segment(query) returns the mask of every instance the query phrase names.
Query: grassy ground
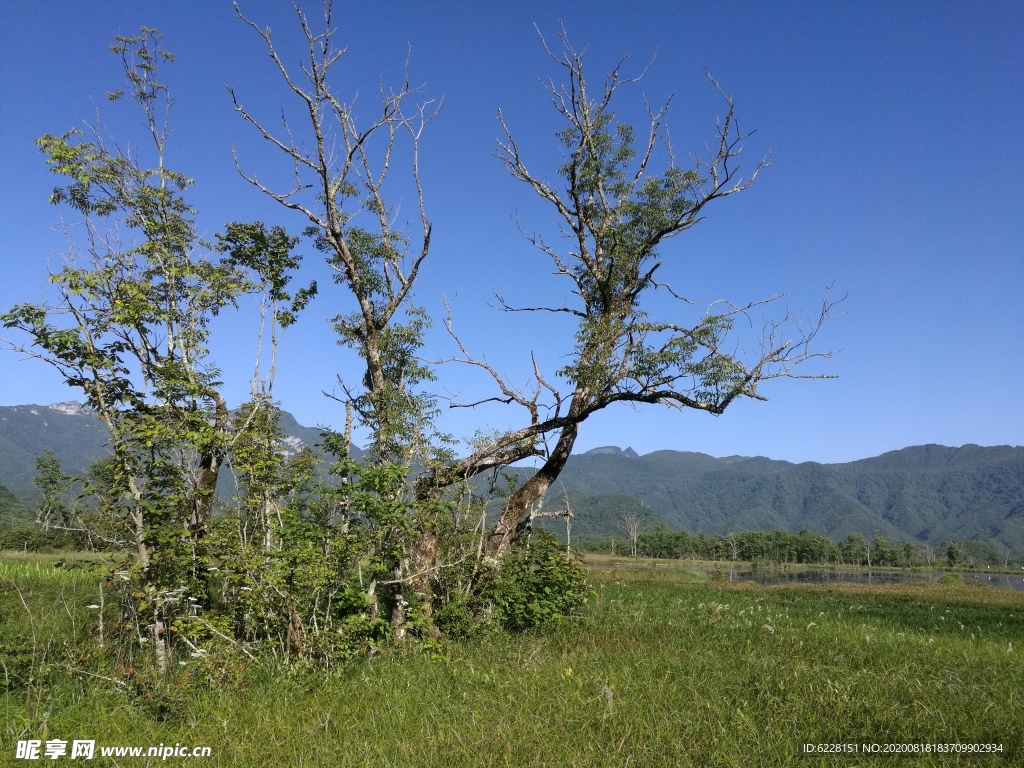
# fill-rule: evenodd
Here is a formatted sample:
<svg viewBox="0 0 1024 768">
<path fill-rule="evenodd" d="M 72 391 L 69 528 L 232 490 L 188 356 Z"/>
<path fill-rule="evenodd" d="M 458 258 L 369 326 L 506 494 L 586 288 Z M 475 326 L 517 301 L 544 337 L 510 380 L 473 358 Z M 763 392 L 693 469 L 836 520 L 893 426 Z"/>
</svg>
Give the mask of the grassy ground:
<svg viewBox="0 0 1024 768">
<path fill-rule="evenodd" d="M 1000 743 L 1001 755 L 921 756 L 913 765 L 1024 765 L 1024 664 L 1024 593 L 989 588 L 939 585 L 774 587 L 701 581 L 682 569 L 593 569 L 594 593 L 588 615 L 576 626 L 545 634 L 490 638 L 449 646 L 443 654 L 398 653 L 365 660 L 325 673 L 293 668 L 189 661 L 168 684 L 155 689 L 91 677 L 75 670 L 103 673 L 109 661 L 93 645 L 98 623 L 96 576 L 82 571 L 54 570 L 47 560 L 0 561 L 0 686 L 0 764 L 29 764 L 13 759 L 18 739 L 91 738 L 104 745 L 188 744 L 212 747 L 213 758 L 183 762 L 230 766 L 728 766 L 907 765 L 907 759 L 857 756 L 841 758 L 798 757 L 800 743 Z M 122 759 L 118 765 L 145 764 L 145 759 Z"/>
</svg>

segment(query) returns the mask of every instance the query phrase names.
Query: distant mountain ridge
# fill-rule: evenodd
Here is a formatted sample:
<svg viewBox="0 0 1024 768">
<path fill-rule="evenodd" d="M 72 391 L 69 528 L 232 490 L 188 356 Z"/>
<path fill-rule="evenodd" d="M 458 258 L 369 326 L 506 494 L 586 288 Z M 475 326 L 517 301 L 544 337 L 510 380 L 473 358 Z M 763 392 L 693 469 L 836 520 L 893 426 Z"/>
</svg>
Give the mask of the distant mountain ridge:
<svg viewBox="0 0 1024 768">
<path fill-rule="evenodd" d="M 654 524 L 659 518 L 674 528 L 706 534 L 779 529 L 797 531 L 803 528 L 838 540 L 853 532 L 923 542 L 968 539 L 990 542 L 1024 554 L 1024 448 L 1007 446 L 983 447 L 970 444 L 957 448 L 926 444 L 893 451 L 875 457 L 841 464 L 795 463 L 759 457 L 713 457 L 698 453 L 659 451 L 644 455 L 604 448 L 571 457 L 548 499 L 552 509 L 560 505 L 559 497 L 567 492 L 577 514 L 572 526 L 581 538 L 617 533 L 615 506 L 628 506 Z"/>
<path fill-rule="evenodd" d="M 32 481 L 36 472 L 35 458 L 47 450 L 52 451 L 62 462 L 65 471 L 70 474 L 82 474 L 94 461 L 108 455 L 108 434 L 104 424 L 94 413 L 79 403 L 72 401 L 43 406 L 38 405 L 0 406 L 0 483 L 23 500 L 33 499 L 37 493 Z M 292 455 L 319 442 L 321 429 L 300 426 L 290 413 L 282 412 L 279 424 L 286 436 L 282 448 L 285 455 Z"/>
<path fill-rule="evenodd" d="M 967 445 L 957 448 L 926 444 L 843 464 L 795 463 L 761 457 L 714 457 L 700 453 L 663 450 L 639 456 L 633 449 L 604 446 L 571 457 L 546 502 L 550 509 L 561 507 L 567 494 L 574 512 L 573 537 L 590 538 L 619 533 L 618 522 L 624 511 L 636 510 L 649 527 L 660 522 L 695 533 L 718 534 L 748 530 L 807 530 L 839 540 L 852 531 L 897 540 L 935 542 L 956 539 L 987 541 L 1024 555 L 1024 447 Z M 106 429 L 96 416 L 76 402 L 49 405 L 0 406 L 0 482 L 24 502 L 34 498 L 35 456 L 48 448 L 63 460 L 66 471 L 77 474 L 106 453 Z M 282 412 L 281 423 L 288 453 L 316 445 L 321 430 L 299 425 L 291 414 Z M 518 468 L 514 470 L 524 480 L 533 470 Z M 559 530 L 561 521 L 547 521 L 545 525 Z"/>
<path fill-rule="evenodd" d="M 0 483 L 22 498 L 34 496 L 35 490 L 32 481 L 36 472 L 35 457 L 48 449 L 62 460 L 66 471 L 74 473 L 84 471 L 91 463 L 107 454 L 107 431 L 96 415 L 77 402 L 65 402 L 46 406 L 36 405 L 0 406 Z"/>
</svg>

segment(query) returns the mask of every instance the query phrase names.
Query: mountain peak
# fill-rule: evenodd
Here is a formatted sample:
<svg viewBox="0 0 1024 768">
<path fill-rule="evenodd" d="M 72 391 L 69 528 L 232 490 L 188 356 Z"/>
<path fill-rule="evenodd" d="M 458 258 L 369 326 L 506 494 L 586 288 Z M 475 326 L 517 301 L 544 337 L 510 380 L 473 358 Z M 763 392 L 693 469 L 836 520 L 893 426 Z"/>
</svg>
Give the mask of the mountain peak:
<svg viewBox="0 0 1024 768">
<path fill-rule="evenodd" d="M 82 404 L 76 401 L 68 401 L 64 402 L 56 403 L 47 406 L 51 409 L 69 415 L 84 415 L 88 413 L 88 409 Z"/>
<path fill-rule="evenodd" d="M 602 446 L 585 452 L 583 455 L 612 455 L 623 456 L 627 458 L 639 458 L 639 455 L 630 446 L 624 450 L 616 446 Z"/>
</svg>

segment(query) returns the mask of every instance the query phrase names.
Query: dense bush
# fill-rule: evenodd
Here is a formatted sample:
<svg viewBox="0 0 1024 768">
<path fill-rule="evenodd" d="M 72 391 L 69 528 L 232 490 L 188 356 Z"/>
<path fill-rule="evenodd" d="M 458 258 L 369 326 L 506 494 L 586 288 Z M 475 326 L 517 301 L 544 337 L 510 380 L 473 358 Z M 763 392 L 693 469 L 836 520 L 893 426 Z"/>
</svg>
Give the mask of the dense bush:
<svg viewBox="0 0 1024 768">
<path fill-rule="evenodd" d="M 561 621 L 578 614 L 587 600 L 589 593 L 584 570 L 572 556 L 565 553 L 554 536 L 546 532 L 535 532 L 529 545 L 521 544 L 508 555 L 494 582 L 490 595 L 493 599 L 496 617 L 503 627 L 510 630 L 523 630 Z"/>
<path fill-rule="evenodd" d="M 27 524 L 0 530 L 0 550 L 13 550 L 31 552 L 50 552 L 86 549 L 88 545 L 87 537 L 84 532 L 53 529 L 44 529 L 35 525 Z"/>
<path fill-rule="evenodd" d="M 451 569 L 437 581 L 435 617 L 436 625 L 446 637 L 463 638 L 484 632 L 500 630 L 515 632 L 557 625 L 578 616 L 592 591 L 585 579 L 586 572 L 572 553 L 567 553 L 554 536 L 547 532 L 534 530 L 531 536 L 519 538 L 499 568 L 473 565 L 463 570 Z"/>
</svg>

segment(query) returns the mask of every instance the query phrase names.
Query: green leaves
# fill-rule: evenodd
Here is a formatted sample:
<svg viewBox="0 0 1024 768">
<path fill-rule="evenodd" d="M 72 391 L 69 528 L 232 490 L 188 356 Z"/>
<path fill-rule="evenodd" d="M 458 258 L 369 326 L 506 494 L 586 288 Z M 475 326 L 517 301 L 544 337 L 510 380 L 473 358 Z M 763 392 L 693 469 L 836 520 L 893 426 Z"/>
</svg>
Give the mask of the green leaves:
<svg viewBox="0 0 1024 768">
<path fill-rule="evenodd" d="M 564 622 L 579 614 L 591 593 L 585 578 L 585 570 L 574 558 L 563 551 L 554 536 L 545 531 L 534 531 L 530 544 L 514 550 L 507 556 L 496 578 L 490 595 L 501 622 L 508 630 L 520 631 Z"/>
<path fill-rule="evenodd" d="M 118 55 L 122 62 L 127 80 L 132 89 L 132 96 L 142 106 L 152 105 L 161 95 L 166 96 L 167 86 L 157 81 L 158 68 L 161 63 L 174 61 L 174 54 L 163 49 L 160 44 L 163 37 L 155 28 L 142 27 L 140 33 L 132 36 L 115 36 L 115 43 L 109 46 L 109 50 Z M 125 93 L 119 89 L 107 94 L 109 101 L 117 101 Z"/>
<path fill-rule="evenodd" d="M 217 235 L 218 250 L 228 254 L 224 264 L 251 271 L 258 279 L 254 285 L 265 292 L 269 300 L 275 307 L 284 303 L 284 308 L 277 310 L 277 321 L 283 329 L 294 323 L 299 313 L 317 293 L 317 285 L 314 280 L 307 287 L 299 289 L 293 296 L 285 290 L 301 263 L 301 257 L 291 254 L 300 238 L 288 236 L 283 227 L 275 226 L 268 230 L 262 222 L 244 224 L 235 222 L 227 225 L 226 233 Z"/>
</svg>

